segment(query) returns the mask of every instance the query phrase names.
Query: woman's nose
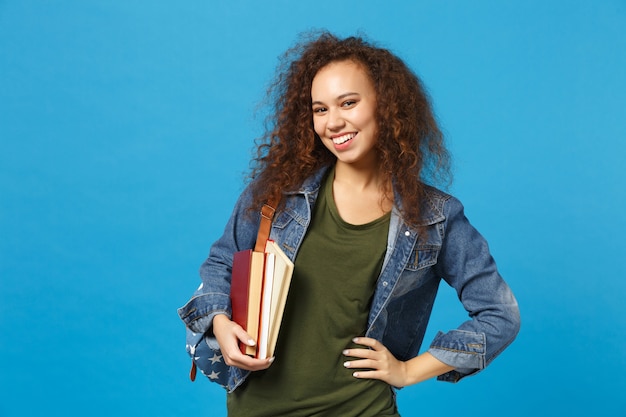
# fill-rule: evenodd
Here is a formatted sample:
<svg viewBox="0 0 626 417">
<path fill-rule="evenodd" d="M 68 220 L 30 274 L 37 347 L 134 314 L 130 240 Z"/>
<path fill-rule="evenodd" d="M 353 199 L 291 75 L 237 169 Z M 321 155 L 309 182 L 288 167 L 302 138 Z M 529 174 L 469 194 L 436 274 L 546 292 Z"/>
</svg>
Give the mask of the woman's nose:
<svg viewBox="0 0 626 417">
<path fill-rule="evenodd" d="M 334 131 L 338 130 L 344 127 L 345 125 L 345 121 L 342 116 L 339 110 L 329 110 L 328 118 L 327 127 L 329 130 Z"/>
</svg>

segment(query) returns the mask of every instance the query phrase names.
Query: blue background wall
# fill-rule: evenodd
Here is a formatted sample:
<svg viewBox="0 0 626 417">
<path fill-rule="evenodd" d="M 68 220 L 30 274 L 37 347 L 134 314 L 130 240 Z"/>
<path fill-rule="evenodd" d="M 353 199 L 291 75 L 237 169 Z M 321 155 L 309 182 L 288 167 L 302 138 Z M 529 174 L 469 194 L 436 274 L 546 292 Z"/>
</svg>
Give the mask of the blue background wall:
<svg viewBox="0 0 626 417">
<path fill-rule="evenodd" d="M 2 1 L 0 6 L 0 416 L 149 415 L 153 416 L 224 415 L 224 392 L 204 380 L 190 384 L 181 323 L 175 311 L 198 285 L 197 268 L 221 230 L 242 185 L 254 138 L 261 134 L 262 120 L 253 116 L 280 55 L 302 30 L 325 27 L 343 36 L 360 31 L 402 56 L 424 79 L 454 155 L 456 181 L 450 190 L 464 201 L 469 218 L 487 237 L 504 276 L 516 292 L 524 316 L 520 338 L 484 372 L 455 386 L 431 381 L 401 390 L 399 400 L 403 416 L 431 415 L 463 406 L 463 416 L 624 415 L 626 307 L 625 217 L 626 61 L 626 1 L 451 1 L 269 2 L 221 1 Z M 426 339 L 466 318 L 450 289 L 443 287 Z"/>
</svg>

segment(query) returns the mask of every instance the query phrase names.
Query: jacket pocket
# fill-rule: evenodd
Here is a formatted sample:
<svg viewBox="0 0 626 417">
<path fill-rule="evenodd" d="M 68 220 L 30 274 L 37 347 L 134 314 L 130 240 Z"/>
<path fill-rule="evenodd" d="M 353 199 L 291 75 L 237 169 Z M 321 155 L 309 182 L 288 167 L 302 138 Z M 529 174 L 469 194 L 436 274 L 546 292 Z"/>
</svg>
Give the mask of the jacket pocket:
<svg viewBox="0 0 626 417">
<path fill-rule="evenodd" d="M 440 246 L 436 245 L 420 245 L 410 255 L 406 265 L 405 264 L 405 269 L 412 271 L 416 271 L 436 264 L 438 256 L 440 250 Z"/>
</svg>

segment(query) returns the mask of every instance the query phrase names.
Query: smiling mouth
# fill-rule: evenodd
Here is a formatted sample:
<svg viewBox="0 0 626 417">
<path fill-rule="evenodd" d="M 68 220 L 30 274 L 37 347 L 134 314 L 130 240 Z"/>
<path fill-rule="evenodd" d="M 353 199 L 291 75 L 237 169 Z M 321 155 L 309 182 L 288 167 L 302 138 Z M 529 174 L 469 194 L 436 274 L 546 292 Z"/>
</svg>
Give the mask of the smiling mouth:
<svg viewBox="0 0 626 417">
<path fill-rule="evenodd" d="M 339 145 L 343 144 L 352 139 L 358 134 L 355 133 L 350 133 L 336 137 L 333 137 L 332 140 L 335 145 Z"/>
</svg>

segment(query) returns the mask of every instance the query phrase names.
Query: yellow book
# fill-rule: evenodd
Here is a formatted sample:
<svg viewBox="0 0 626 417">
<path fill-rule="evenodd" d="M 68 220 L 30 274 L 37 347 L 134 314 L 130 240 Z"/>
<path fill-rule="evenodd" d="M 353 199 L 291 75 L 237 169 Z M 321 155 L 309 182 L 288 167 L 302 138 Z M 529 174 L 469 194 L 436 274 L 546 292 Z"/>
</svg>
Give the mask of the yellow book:
<svg viewBox="0 0 626 417">
<path fill-rule="evenodd" d="M 272 240 L 268 240 L 265 249 L 266 253 L 275 255 L 271 293 L 271 301 L 269 327 L 269 335 L 267 341 L 267 347 L 263 349 L 267 353 L 266 357 L 273 357 L 282 319 L 291 280 L 293 274 L 294 264 L 277 244 Z"/>
<path fill-rule="evenodd" d="M 259 320 L 261 303 L 264 268 L 264 254 L 259 252 L 252 252 L 252 260 L 250 268 L 250 279 L 248 299 L 247 324 L 247 332 L 255 338 L 259 331 Z M 246 354 L 254 356 L 256 355 L 257 347 L 246 345 Z"/>
</svg>

